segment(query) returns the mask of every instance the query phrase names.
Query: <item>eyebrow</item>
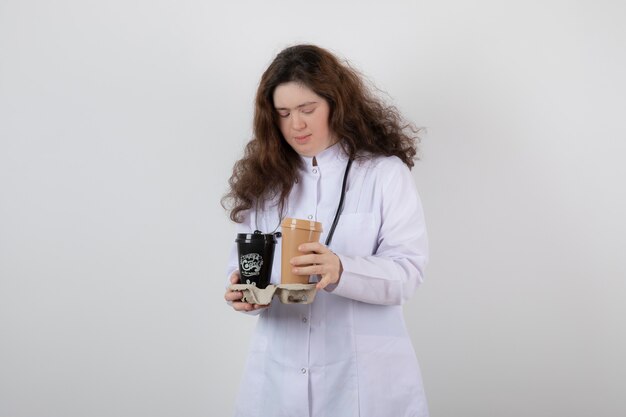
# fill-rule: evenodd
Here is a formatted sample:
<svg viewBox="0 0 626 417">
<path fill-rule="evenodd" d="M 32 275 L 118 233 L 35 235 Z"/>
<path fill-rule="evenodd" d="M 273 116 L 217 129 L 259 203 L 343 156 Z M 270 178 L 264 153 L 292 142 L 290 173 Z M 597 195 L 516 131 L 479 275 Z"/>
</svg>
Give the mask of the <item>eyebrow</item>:
<svg viewBox="0 0 626 417">
<path fill-rule="evenodd" d="M 315 101 L 308 101 L 310 102 L 306 102 L 295 107 L 295 109 L 299 109 L 306 106 L 313 104 L 317 104 L 319 102 Z M 275 110 L 293 110 L 288 108 L 282 107 L 275 107 Z"/>
</svg>

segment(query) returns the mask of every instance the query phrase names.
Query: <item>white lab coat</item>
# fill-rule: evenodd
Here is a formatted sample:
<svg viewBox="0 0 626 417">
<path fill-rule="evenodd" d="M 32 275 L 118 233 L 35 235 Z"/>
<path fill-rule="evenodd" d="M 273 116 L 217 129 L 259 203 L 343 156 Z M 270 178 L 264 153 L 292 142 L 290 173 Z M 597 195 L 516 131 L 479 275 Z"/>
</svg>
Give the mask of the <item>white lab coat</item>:
<svg viewBox="0 0 626 417">
<path fill-rule="evenodd" d="M 429 252 L 422 208 L 409 169 L 396 157 L 376 157 L 365 161 L 355 161 L 349 173 L 344 209 L 339 221 L 330 248 L 341 258 L 343 273 L 337 286 L 318 292 L 313 303 L 308 305 L 284 305 L 275 297 L 270 307 L 261 311 L 251 345 L 234 414 L 239 417 L 305 417 L 379 417 L 428 416 L 428 411 L 418 364 L 403 318 L 401 304 L 410 298 L 421 281 Z M 286 216 L 321 221 L 324 228 L 320 241 L 324 242 L 337 208 L 347 157 L 338 143 L 316 156 L 318 166 L 312 166 L 313 158 L 302 157 L 306 167 L 289 195 Z M 257 213 L 251 210 L 237 230 L 249 233 L 257 228 L 266 233 L 274 231 L 280 222 L 276 206 Z M 272 273 L 272 283 L 280 284 L 281 239 L 278 239 Z M 228 274 L 237 268 L 236 247 L 232 248 Z"/>
</svg>

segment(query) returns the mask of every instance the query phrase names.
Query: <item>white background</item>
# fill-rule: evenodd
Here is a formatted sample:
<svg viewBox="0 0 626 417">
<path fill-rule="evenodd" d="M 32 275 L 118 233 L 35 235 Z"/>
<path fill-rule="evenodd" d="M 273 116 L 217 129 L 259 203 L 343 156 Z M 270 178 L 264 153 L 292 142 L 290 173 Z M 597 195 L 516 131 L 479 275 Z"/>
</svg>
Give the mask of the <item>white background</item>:
<svg viewBox="0 0 626 417">
<path fill-rule="evenodd" d="M 625 383 L 626 217 L 626 81 L 626 8 L 622 1 L 460 1 L 246 1 L 221 2 L 186 0 L 32 1 L 0 0 L 0 417 L 221 416 L 230 415 L 254 319 L 231 311 L 223 302 L 224 269 L 234 230 L 219 202 L 234 163 L 251 134 L 252 101 L 260 75 L 278 51 L 292 43 L 313 42 L 349 59 L 411 120 L 427 129 L 422 142 L 422 159 L 413 171 L 424 204 L 431 238 L 432 257 L 425 283 L 404 310 L 421 365 L 432 416 L 623 416 Z"/>
</svg>

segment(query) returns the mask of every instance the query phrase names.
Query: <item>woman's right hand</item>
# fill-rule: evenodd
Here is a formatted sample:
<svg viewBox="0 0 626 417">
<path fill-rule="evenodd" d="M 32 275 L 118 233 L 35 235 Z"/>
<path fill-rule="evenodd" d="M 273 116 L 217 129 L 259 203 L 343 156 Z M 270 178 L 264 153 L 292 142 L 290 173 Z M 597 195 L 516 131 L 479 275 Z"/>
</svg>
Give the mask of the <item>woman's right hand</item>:
<svg viewBox="0 0 626 417">
<path fill-rule="evenodd" d="M 224 299 L 236 310 L 239 311 L 252 311 L 261 309 L 269 307 L 269 304 L 265 305 L 255 304 L 239 301 L 243 298 L 243 293 L 240 291 L 235 291 L 227 288 Z M 230 279 L 230 284 L 235 284 L 239 283 L 239 279 L 240 275 L 238 269 L 231 274 Z"/>
</svg>

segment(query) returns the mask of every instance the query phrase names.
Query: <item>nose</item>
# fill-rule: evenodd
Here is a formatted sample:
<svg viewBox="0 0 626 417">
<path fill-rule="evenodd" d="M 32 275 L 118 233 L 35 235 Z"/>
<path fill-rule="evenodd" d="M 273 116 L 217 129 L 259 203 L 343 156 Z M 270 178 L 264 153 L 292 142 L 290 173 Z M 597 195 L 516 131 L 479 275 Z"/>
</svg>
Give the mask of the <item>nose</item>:
<svg viewBox="0 0 626 417">
<path fill-rule="evenodd" d="M 306 124 L 299 112 L 292 112 L 292 116 L 291 120 L 292 128 L 295 130 L 301 130 L 305 128 Z"/>
</svg>

